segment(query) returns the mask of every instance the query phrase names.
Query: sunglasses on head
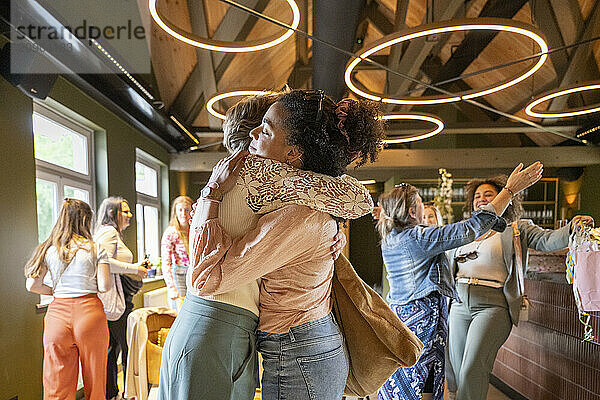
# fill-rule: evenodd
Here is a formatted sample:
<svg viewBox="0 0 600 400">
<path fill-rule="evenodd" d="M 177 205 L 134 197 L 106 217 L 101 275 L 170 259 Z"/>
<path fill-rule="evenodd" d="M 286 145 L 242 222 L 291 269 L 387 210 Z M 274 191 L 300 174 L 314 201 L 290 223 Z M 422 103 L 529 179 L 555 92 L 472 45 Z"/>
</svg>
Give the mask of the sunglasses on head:
<svg viewBox="0 0 600 400">
<path fill-rule="evenodd" d="M 459 255 L 454 258 L 454 260 L 458 263 L 463 263 L 467 261 L 468 260 L 474 260 L 478 258 L 478 252 L 479 251 L 475 250 L 468 253 Z"/>
<path fill-rule="evenodd" d="M 305 100 L 311 101 L 318 100 L 318 109 L 317 114 L 315 120 L 316 124 L 320 122 L 323 114 L 323 101 L 325 97 L 324 91 L 319 89 L 320 90 L 311 90 L 305 91 L 303 98 Z"/>
</svg>

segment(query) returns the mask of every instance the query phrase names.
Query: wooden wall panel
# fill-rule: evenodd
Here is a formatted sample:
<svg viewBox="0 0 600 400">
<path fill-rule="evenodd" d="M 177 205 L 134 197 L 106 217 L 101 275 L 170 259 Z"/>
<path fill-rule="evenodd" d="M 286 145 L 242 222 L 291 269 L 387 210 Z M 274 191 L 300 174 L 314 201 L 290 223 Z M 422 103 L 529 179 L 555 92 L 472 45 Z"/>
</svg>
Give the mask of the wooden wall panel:
<svg viewBox="0 0 600 400">
<path fill-rule="evenodd" d="M 492 373 L 499 379 L 526 398 L 532 400 L 600 400 L 600 343 L 582 342 L 583 329 L 577 318 L 577 313 L 570 285 L 563 283 L 548 282 L 526 279 L 526 292 L 533 302 L 529 321 L 520 323 L 518 327 L 514 327 L 508 340 L 500 350 Z M 600 332 L 600 313 L 594 313 L 594 328 L 597 336 Z"/>
</svg>

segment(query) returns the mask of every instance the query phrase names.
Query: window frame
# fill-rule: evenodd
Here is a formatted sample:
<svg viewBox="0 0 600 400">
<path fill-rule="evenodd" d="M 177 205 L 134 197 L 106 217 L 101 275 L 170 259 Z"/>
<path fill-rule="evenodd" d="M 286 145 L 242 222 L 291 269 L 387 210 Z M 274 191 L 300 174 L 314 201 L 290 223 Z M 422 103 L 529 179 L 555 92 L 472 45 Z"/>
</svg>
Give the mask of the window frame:
<svg viewBox="0 0 600 400">
<path fill-rule="evenodd" d="M 158 254 L 153 256 L 160 257 L 160 243 L 162 235 L 162 209 L 161 205 L 162 189 L 161 163 L 153 157 L 139 149 L 136 149 L 136 157 L 134 167 L 135 171 L 135 163 L 139 163 L 156 172 L 157 188 L 157 196 L 155 197 L 137 191 L 137 182 L 134 182 L 136 187 L 136 204 L 135 208 L 136 212 L 136 233 L 138 238 L 137 243 L 137 252 L 138 260 L 142 260 L 147 253 L 146 244 L 146 222 L 145 211 L 141 215 L 138 211 L 138 205 L 143 207 L 148 206 L 153 207 L 157 209 L 157 224 L 159 229 L 157 233 L 158 243 Z M 142 232 L 138 228 L 138 223 L 140 216 L 142 219 Z M 141 243 L 144 247 L 139 247 Z"/>
<path fill-rule="evenodd" d="M 87 154 L 88 174 L 83 174 L 73 170 L 35 158 L 35 148 L 34 151 L 34 156 L 36 168 L 36 178 L 50 180 L 39 176 L 41 172 L 47 176 L 55 176 L 59 185 L 58 192 L 60 197 L 64 198 L 64 188 L 65 184 L 79 189 L 88 190 L 90 194 L 89 204 L 92 210 L 96 210 L 95 169 L 93 129 L 78 122 L 38 101 L 34 101 L 33 112 L 41 115 L 85 137 L 87 142 Z"/>
<path fill-rule="evenodd" d="M 58 217 L 64 198 L 64 186 L 69 186 L 89 192 L 89 201 L 88 203 L 94 212 L 96 208 L 96 184 L 94 146 L 94 129 L 79 122 L 65 115 L 60 111 L 49 106 L 42 101 L 38 100 L 34 100 L 33 105 L 33 111 L 31 116 L 32 124 L 32 132 L 35 138 L 35 132 L 33 129 L 33 124 L 34 112 L 57 123 L 74 132 L 83 136 L 87 142 L 87 167 L 88 173 L 84 174 L 46 161 L 37 158 L 35 152 L 35 148 L 33 149 L 36 175 L 36 180 L 39 179 L 51 182 L 57 185 L 56 212 Z M 52 300 L 53 296 L 40 296 L 40 302 L 35 306 L 39 309 L 45 309 Z M 35 232 L 37 233 L 39 242 L 39 232 Z M 37 201 L 37 191 L 36 193 L 36 203 Z M 55 224 L 54 214 L 53 219 Z"/>
</svg>

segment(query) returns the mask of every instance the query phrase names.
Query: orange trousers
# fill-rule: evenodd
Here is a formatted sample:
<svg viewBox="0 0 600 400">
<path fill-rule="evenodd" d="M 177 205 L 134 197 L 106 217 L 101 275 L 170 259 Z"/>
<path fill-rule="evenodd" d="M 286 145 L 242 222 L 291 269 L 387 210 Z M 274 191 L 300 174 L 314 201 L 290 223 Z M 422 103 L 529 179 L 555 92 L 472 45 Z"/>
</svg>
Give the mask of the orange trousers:
<svg viewBox="0 0 600 400">
<path fill-rule="evenodd" d="M 79 371 L 79 360 L 81 360 L 82 374 L 86 400 L 105 400 L 106 390 L 107 356 L 109 340 L 109 334 L 107 322 L 102 303 L 95 293 L 79 297 L 62 299 L 54 299 L 48 308 L 44 321 L 44 350 L 43 373 L 44 400 L 75 400 Z"/>
</svg>

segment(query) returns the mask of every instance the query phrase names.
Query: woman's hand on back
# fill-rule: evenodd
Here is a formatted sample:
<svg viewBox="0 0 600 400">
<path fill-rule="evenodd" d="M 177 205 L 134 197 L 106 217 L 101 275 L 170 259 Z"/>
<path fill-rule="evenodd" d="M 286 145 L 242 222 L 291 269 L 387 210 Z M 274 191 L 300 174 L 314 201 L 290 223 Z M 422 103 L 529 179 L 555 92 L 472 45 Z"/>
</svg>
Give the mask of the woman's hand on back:
<svg viewBox="0 0 600 400">
<path fill-rule="evenodd" d="M 213 168 L 209 183 L 213 182 L 218 184 L 218 191 L 222 194 L 229 192 L 234 187 L 245 158 L 250 152 L 243 150 L 235 153 L 219 161 Z"/>
<path fill-rule="evenodd" d="M 543 164 L 538 161 L 524 169 L 523 168 L 523 164 L 521 163 L 514 169 L 508 179 L 505 187 L 514 195 L 529 187 L 541 179 L 543 171 Z"/>
<path fill-rule="evenodd" d="M 580 222 L 584 225 L 593 227 L 594 225 L 594 221 L 593 217 L 586 215 L 577 215 L 573 217 L 572 222 L 572 226 Z"/>
<path fill-rule="evenodd" d="M 333 240 L 333 244 L 330 249 L 331 251 L 332 257 L 335 262 L 341 253 L 342 249 L 346 246 L 347 242 L 347 240 L 346 236 L 342 231 L 338 231 L 338 233 L 334 236 Z"/>
</svg>

